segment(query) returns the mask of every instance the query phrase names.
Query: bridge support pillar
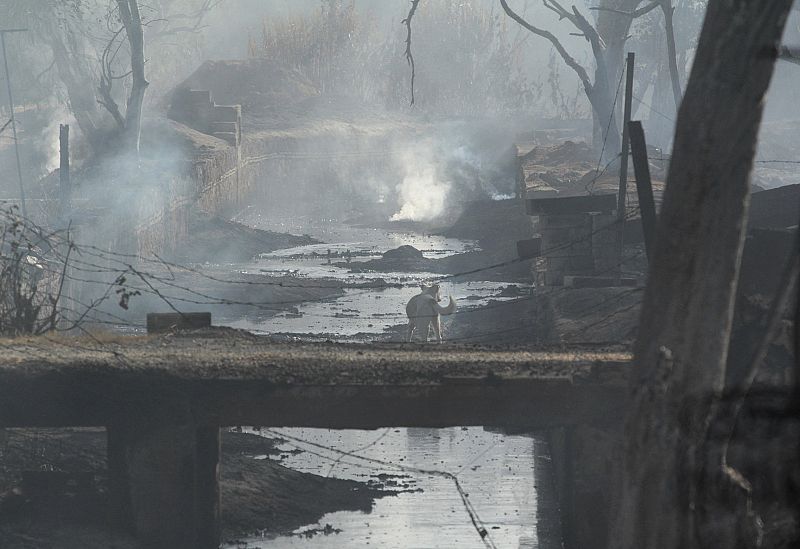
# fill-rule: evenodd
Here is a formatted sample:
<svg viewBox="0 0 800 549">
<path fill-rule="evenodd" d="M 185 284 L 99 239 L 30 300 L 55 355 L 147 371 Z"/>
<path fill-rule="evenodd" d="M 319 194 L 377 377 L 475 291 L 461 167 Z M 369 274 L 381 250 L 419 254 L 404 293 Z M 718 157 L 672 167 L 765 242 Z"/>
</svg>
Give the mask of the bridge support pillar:
<svg viewBox="0 0 800 549">
<path fill-rule="evenodd" d="M 622 431 L 620 426 L 599 427 L 583 425 L 554 428 L 549 434 L 556 489 L 560 510 L 565 549 L 607 549 L 613 545 L 614 522 L 619 506 L 622 454 Z"/>
<path fill-rule="evenodd" d="M 219 468 L 220 447 L 219 426 L 197 425 L 192 419 L 187 407 L 177 413 L 173 405 L 168 409 L 157 407 L 143 411 L 134 418 L 127 417 L 108 426 L 108 464 L 110 480 L 111 518 L 116 524 L 135 534 L 144 547 L 179 549 L 217 549 L 220 542 L 220 513 Z"/>
</svg>

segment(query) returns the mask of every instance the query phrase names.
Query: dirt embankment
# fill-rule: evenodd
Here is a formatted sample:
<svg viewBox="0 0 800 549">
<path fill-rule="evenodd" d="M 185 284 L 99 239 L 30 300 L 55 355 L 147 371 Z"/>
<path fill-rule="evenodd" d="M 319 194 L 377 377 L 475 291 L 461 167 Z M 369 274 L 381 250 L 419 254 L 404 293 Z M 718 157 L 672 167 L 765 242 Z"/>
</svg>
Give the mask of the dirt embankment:
<svg viewBox="0 0 800 549">
<path fill-rule="evenodd" d="M 517 257 L 516 241 L 532 237 L 532 228 L 529 217 L 525 214 L 523 202 L 515 199 L 503 200 L 487 199 L 470 203 L 451 227 L 433 232 L 448 238 L 477 241 L 479 249 L 439 259 L 424 258 L 422 253 L 409 245 L 386 252 L 381 258 L 363 262 L 339 263 L 338 266 L 349 267 L 352 272 L 428 272 L 452 275 L 462 274 L 455 280 L 495 280 L 513 282 L 526 282 L 530 280 L 530 267 L 527 261 L 513 262 Z M 489 267 L 502 264 L 498 267 Z"/>
<path fill-rule="evenodd" d="M 130 536 L 113 530 L 107 522 L 107 476 L 105 460 L 106 438 L 103 429 L 53 430 L 15 430 L 0 430 L 2 456 L 0 472 L 0 547 L 31 549 L 57 548 L 62 549 L 139 549 L 139 544 Z M 254 457 L 280 454 L 274 439 L 249 434 L 224 432 L 221 477 L 223 539 L 229 541 L 255 534 L 288 534 L 304 525 L 316 523 L 326 513 L 341 510 L 369 511 L 375 499 L 389 494 L 372 484 L 317 476 L 288 469 L 269 459 L 254 459 Z M 89 473 L 89 490 L 67 487 L 58 491 L 49 486 L 22 485 L 22 471 L 52 470 L 73 473 Z"/>
<path fill-rule="evenodd" d="M 230 263 L 247 261 L 260 254 L 277 250 L 321 243 L 308 235 L 296 235 L 256 229 L 236 222 L 222 219 L 200 212 L 193 212 L 190 218 L 187 238 L 170 258 L 178 262 L 197 263 Z"/>
</svg>

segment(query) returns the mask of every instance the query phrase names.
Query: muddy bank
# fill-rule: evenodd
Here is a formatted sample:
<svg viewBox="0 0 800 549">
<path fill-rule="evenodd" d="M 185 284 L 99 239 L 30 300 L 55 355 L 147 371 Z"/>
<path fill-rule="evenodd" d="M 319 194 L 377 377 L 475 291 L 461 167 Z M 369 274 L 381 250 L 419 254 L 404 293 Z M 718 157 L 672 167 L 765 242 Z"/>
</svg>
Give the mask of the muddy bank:
<svg viewBox="0 0 800 549">
<path fill-rule="evenodd" d="M 145 315 L 154 312 L 171 312 L 173 305 L 183 312 L 211 312 L 215 323 L 239 318 L 258 319 L 269 319 L 277 315 L 298 314 L 298 306 L 304 303 L 325 301 L 341 297 L 349 290 L 363 291 L 371 289 L 380 290 L 399 286 L 380 278 L 350 282 L 332 278 L 307 278 L 298 276 L 289 269 L 284 269 L 278 272 L 255 269 L 251 271 L 233 271 L 224 265 L 193 267 L 172 265 L 164 266 L 147 264 L 149 279 L 158 281 L 158 294 L 141 282 L 134 279 L 127 284 L 129 288 L 138 290 L 140 294 L 131 297 L 125 311 L 118 305 L 117 300 L 106 300 L 100 308 L 101 320 L 105 320 L 103 314 L 119 321 L 120 325 L 126 322 L 133 326 L 144 326 Z M 106 324 L 97 324 L 96 328 L 103 329 Z M 87 302 L 96 297 L 83 298 Z M 87 325 L 92 325 L 91 320 L 87 320 Z"/>
<path fill-rule="evenodd" d="M 104 429 L 44 430 L 7 429 L 0 432 L 0 546 L 29 549 L 77 549 L 138 548 L 139 544 L 130 536 L 113 530 L 107 519 L 107 475 L 105 459 L 106 438 Z M 223 432 L 221 477 L 223 540 L 232 540 L 256 534 L 272 535 L 287 534 L 305 525 L 315 523 L 326 513 L 343 510 L 370 511 L 375 499 L 388 494 L 379 485 L 322 477 L 289 469 L 269 459 L 253 459 L 282 453 L 275 446 L 281 441 L 250 434 Z M 69 485 L 60 488 L 31 480 L 23 483 L 22 472 L 49 470 L 71 474 Z"/>
<path fill-rule="evenodd" d="M 450 228 L 431 230 L 427 232 L 448 238 L 477 241 L 479 249 L 438 259 L 425 258 L 419 251 L 409 245 L 384 253 L 382 257 L 368 261 L 353 261 L 349 263 L 337 262 L 337 266 L 349 268 L 351 272 L 428 272 L 446 275 L 462 274 L 456 280 L 492 280 L 512 282 L 526 282 L 530 280 L 530 268 L 529 261 L 512 262 L 518 257 L 516 244 L 518 240 L 531 238 L 532 228 L 530 217 L 526 215 L 523 202 L 517 199 L 497 200 L 486 199 L 469 203 Z M 503 265 L 493 268 L 489 267 L 499 264 Z"/>
<path fill-rule="evenodd" d="M 201 212 L 192 212 L 188 224 L 188 235 L 170 259 L 180 262 L 193 263 L 230 263 L 246 261 L 260 254 L 277 250 L 320 243 L 320 241 L 307 235 L 295 235 L 252 228 L 234 221 L 229 221 Z"/>
</svg>

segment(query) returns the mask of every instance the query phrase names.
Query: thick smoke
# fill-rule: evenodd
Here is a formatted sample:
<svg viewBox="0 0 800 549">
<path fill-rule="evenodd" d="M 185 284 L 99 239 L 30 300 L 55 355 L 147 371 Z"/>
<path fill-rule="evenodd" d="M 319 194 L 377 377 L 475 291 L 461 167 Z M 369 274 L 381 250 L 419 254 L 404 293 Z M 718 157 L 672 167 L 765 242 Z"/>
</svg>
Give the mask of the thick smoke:
<svg viewBox="0 0 800 549">
<path fill-rule="evenodd" d="M 451 183 L 442 179 L 441 170 L 430 154 L 431 147 L 420 146 L 401 155 L 401 165 L 407 167 L 401 183 L 396 187 L 399 210 L 391 217 L 392 221 L 408 220 L 413 221 L 431 221 L 442 215 L 446 207 L 448 195 L 451 189 Z"/>
<path fill-rule="evenodd" d="M 37 142 L 44 157 L 45 167 L 45 173 L 52 172 L 60 167 L 60 124 L 66 124 L 70 126 L 71 138 L 73 142 L 77 141 L 79 128 L 76 122 L 75 118 L 65 105 L 58 104 L 54 109 L 46 126 L 42 131 L 40 139 Z"/>
</svg>

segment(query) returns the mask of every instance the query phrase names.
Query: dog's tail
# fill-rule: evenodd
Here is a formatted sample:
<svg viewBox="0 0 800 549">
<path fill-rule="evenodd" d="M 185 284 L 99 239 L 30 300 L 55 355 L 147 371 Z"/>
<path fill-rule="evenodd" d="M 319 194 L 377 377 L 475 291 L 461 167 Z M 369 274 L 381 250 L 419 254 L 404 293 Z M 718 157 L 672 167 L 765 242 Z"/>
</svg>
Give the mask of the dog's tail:
<svg viewBox="0 0 800 549">
<path fill-rule="evenodd" d="M 443 307 L 436 302 L 434 305 L 438 313 L 442 315 L 447 315 L 451 314 L 455 311 L 456 307 L 456 301 L 450 295 L 448 305 Z"/>
</svg>

